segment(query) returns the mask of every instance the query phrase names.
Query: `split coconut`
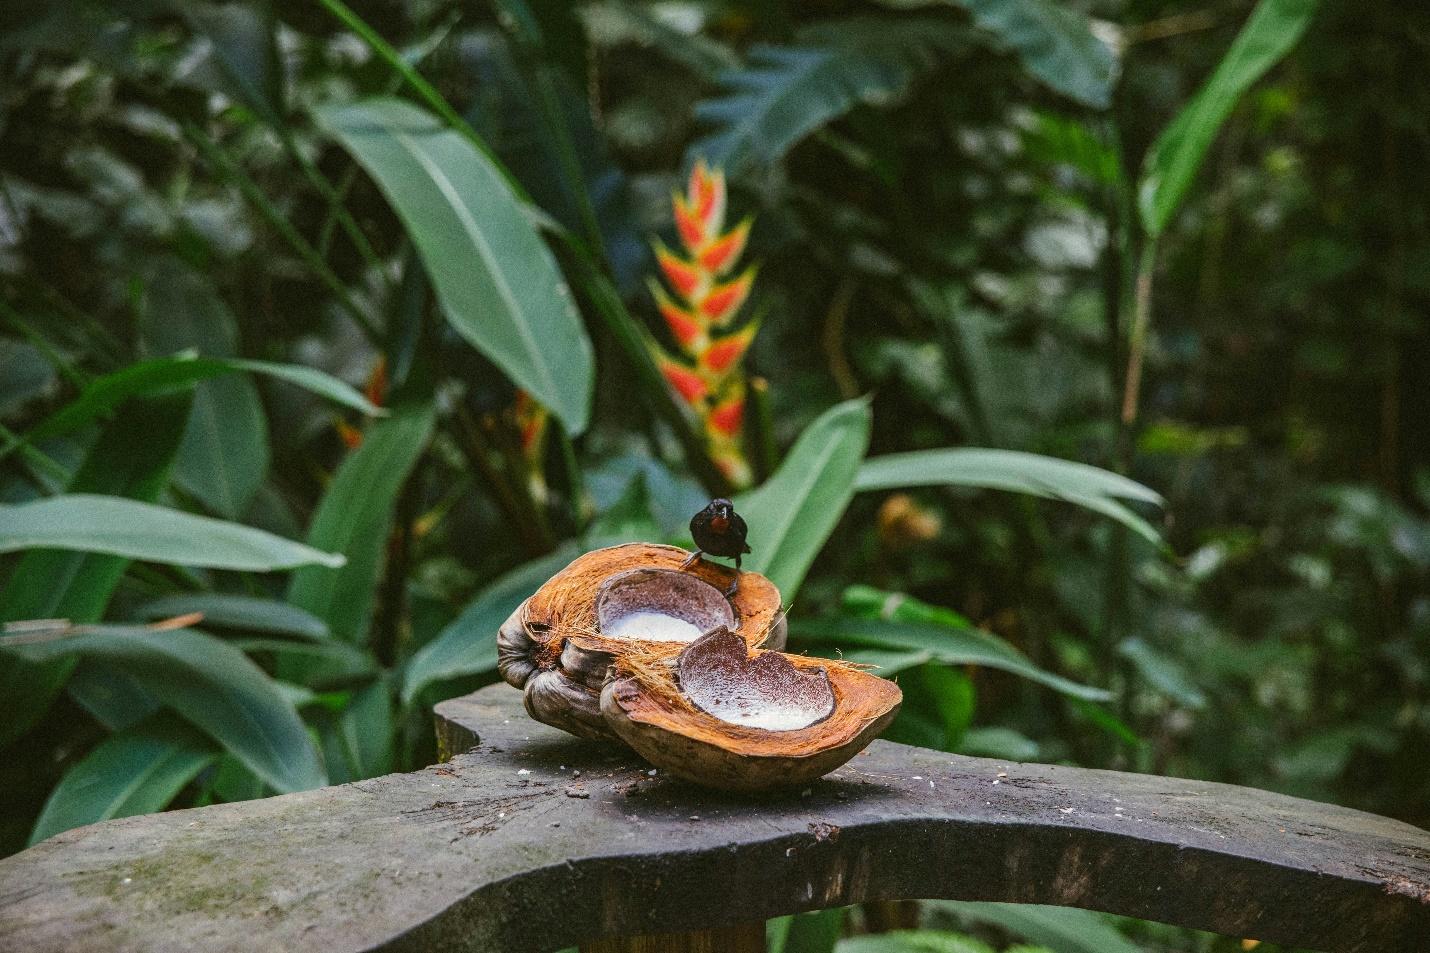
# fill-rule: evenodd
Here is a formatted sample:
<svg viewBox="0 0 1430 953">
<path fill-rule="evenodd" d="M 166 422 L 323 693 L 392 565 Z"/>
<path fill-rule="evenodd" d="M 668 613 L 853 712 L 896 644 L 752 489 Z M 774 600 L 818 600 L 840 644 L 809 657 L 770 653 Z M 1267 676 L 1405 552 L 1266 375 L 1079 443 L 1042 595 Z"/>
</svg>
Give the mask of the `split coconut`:
<svg viewBox="0 0 1430 953">
<path fill-rule="evenodd" d="M 630 543 L 585 554 L 556 575 L 516 610 L 498 632 L 499 666 L 504 679 L 524 692 L 525 707 L 533 718 L 583 737 L 622 740 L 652 763 L 681 778 L 716 788 L 744 790 L 803 784 L 838 767 L 869 743 L 894 718 L 902 696 L 897 686 L 846 663 L 783 654 L 785 625 L 778 591 L 768 579 L 754 572 L 742 573 L 732 594 L 736 572 L 704 559 L 684 568 L 688 553 L 676 547 Z"/>
<path fill-rule="evenodd" d="M 675 546 L 635 543 L 596 550 L 577 558 L 520 605 L 498 632 L 498 669 L 506 682 L 524 690 L 525 708 L 533 718 L 583 737 L 612 739 L 615 735 L 600 712 L 599 697 L 614 659 L 636 645 L 651 645 L 679 649 L 721 625 L 737 633 L 751 647 L 783 648 L 787 633 L 777 588 L 766 578 L 753 572 L 741 573 L 735 594 L 725 595 L 736 579 L 735 571 L 703 559 L 682 570 L 689 553 Z"/>
</svg>

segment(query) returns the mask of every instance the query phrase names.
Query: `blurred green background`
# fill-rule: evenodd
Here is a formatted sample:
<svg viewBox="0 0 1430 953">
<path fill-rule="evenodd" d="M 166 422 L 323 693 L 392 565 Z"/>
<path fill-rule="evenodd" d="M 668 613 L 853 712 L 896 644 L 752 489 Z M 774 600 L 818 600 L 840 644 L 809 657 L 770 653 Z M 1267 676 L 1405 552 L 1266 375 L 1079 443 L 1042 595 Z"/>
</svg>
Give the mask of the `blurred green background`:
<svg viewBox="0 0 1430 953">
<path fill-rule="evenodd" d="M 1430 178 L 1430 8 L 1348 0 L 890 0 L 779 2 L 320 0 L 294 4 L 11 0 L 0 9 L 0 795 L 0 853 L 103 818 L 270 795 L 432 763 L 431 704 L 495 680 L 494 630 L 517 603 L 580 550 L 636 538 L 685 542 L 685 521 L 714 494 L 735 493 L 756 550 L 747 562 L 782 586 L 794 649 L 876 662 L 907 694 L 889 738 L 969 754 L 1168 774 L 1258 786 L 1430 825 Z M 1077 911 L 929 903 L 921 933 L 859 937 L 868 913 L 839 911 L 772 924 L 774 950 L 846 950 L 1236 950 L 1239 941 Z M 748 303 L 691 344 L 658 311 L 652 241 L 693 256 L 670 205 L 700 158 L 725 173 L 727 228 L 754 219 L 742 261 L 758 265 Z M 750 349 L 727 370 L 705 366 L 709 347 L 742 331 Z M 673 386 L 682 367 L 697 376 L 702 397 Z"/>
</svg>

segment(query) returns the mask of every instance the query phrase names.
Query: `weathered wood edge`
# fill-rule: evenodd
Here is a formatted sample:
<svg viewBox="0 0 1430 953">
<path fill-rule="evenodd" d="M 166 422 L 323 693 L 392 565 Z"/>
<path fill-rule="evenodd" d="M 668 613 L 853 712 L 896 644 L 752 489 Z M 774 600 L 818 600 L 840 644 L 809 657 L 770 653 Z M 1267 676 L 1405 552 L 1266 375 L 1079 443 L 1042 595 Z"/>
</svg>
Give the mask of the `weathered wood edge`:
<svg viewBox="0 0 1430 953">
<path fill-rule="evenodd" d="M 575 740 L 525 718 L 517 690 L 496 686 L 438 706 L 439 734 L 449 753 L 482 738 L 477 748 L 423 771 L 251 802 L 107 822 L 61 835 L 0 863 L 0 947 L 38 951 L 300 950 L 541 951 L 608 936 L 700 929 L 869 900 L 929 897 L 1075 905 L 1278 942 L 1336 951 L 1424 951 L 1430 932 L 1430 833 L 1388 819 L 1254 790 L 1192 781 L 965 758 L 881 742 L 808 790 L 754 798 L 711 794 L 648 772 L 621 748 Z"/>
</svg>

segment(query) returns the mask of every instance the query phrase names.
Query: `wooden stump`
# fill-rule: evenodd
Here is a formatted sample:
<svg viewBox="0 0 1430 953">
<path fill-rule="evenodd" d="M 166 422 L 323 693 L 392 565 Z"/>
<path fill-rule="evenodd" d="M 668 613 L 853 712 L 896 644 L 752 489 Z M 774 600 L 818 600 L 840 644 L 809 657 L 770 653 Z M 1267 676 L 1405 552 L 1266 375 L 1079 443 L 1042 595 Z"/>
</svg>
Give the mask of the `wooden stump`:
<svg viewBox="0 0 1430 953">
<path fill-rule="evenodd" d="M 766 947 L 765 923 L 761 922 L 687 933 L 671 933 L 604 939 L 581 945 L 581 953 L 765 953 Z"/>
</svg>

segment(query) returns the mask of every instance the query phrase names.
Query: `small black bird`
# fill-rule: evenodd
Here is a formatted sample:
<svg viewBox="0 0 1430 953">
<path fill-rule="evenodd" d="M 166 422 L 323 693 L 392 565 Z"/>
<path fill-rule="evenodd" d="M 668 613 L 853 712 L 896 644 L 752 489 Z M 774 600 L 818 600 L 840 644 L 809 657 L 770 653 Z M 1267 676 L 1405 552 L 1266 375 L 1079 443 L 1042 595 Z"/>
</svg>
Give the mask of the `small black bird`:
<svg viewBox="0 0 1430 953">
<path fill-rule="evenodd" d="M 682 568 L 687 568 L 706 554 L 735 559 L 736 579 L 726 594 L 732 595 L 737 591 L 742 555 L 752 551 L 746 542 L 747 528 L 745 520 L 738 515 L 729 499 L 717 498 L 692 517 L 689 528 L 698 549 L 683 563 Z"/>
</svg>

